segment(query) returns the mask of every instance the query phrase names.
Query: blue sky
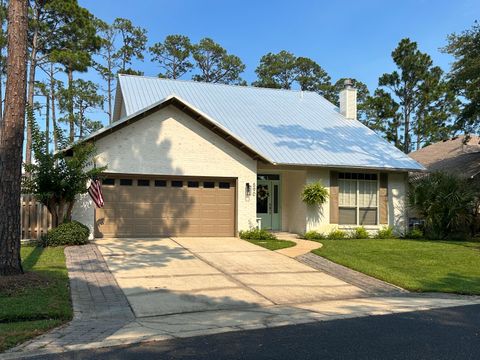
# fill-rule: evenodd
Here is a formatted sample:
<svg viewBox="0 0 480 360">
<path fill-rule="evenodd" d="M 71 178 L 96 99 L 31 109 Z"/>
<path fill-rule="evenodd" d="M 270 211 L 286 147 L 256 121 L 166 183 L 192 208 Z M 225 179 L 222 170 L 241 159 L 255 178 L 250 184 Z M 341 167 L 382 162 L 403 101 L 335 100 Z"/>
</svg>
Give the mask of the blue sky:
<svg viewBox="0 0 480 360">
<path fill-rule="evenodd" d="M 436 64 L 447 70 L 452 59 L 439 51 L 449 33 L 459 32 L 472 26 L 475 19 L 480 19 L 480 0 L 434 1 L 421 0 L 393 1 L 382 1 L 378 0 L 360 1 L 346 0 L 342 1 L 284 0 L 269 1 L 185 0 L 138 0 L 134 2 L 122 0 L 78 0 L 96 16 L 108 22 L 117 17 L 130 18 L 134 24 L 148 29 L 149 44 L 163 40 L 167 34 L 185 34 L 195 42 L 204 37 L 210 37 L 243 60 L 247 67 L 243 77 L 249 82 L 255 80 L 255 69 L 261 56 L 268 52 L 277 52 L 284 49 L 292 52 L 296 55 L 310 57 L 319 63 L 335 80 L 341 77 L 354 77 L 366 83 L 372 92 L 376 87 L 379 75 L 394 69 L 390 54 L 401 38 L 408 37 L 418 42 L 420 49 L 430 54 Z M 135 64 L 134 68 L 144 71 L 145 75 L 155 76 L 159 71 L 158 67 L 148 60 Z M 89 74 L 89 78 L 96 80 L 95 74 Z"/>
</svg>

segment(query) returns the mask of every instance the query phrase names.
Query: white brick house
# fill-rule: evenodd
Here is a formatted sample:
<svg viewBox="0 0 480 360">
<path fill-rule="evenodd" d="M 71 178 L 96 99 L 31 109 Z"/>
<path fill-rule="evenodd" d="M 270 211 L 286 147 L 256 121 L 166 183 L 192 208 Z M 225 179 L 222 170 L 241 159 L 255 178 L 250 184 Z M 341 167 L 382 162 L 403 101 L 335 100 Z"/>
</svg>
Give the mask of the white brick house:
<svg viewBox="0 0 480 360">
<path fill-rule="evenodd" d="M 115 237 L 180 235 L 189 236 L 235 236 L 238 231 L 260 225 L 264 228 L 302 233 L 309 230 L 328 231 L 337 227 L 353 227 L 362 225 L 371 230 L 387 225 L 403 228 L 405 220 L 404 206 L 408 171 L 423 169 L 420 165 L 357 121 L 354 89 L 348 88 L 341 94 L 341 110 L 316 93 L 201 83 L 134 76 L 119 75 L 113 123 L 83 140 L 94 142 L 97 150 L 96 165 L 108 166 L 103 185 L 105 207 L 97 210 L 87 196 L 80 199 L 74 210 L 74 218 L 90 226 L 96 237 L 109 236 Z M 304 185 L 318 181 L 330 190 L 330 200 L 320 207 L 306 206 L 299 197 Z"/>
</svg>

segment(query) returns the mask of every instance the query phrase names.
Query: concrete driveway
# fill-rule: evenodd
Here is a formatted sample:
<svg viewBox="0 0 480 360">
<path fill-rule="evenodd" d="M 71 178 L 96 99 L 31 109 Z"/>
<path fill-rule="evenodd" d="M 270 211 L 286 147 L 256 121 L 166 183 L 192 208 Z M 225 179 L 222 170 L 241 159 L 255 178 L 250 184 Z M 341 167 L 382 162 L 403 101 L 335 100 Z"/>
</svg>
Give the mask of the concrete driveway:
<svg viewBox="0 0 480 360">
<path fill-rule="evenodd" d="M 213 310 L 246 308 L 314 302 L 315 301 L 361 297 L 367 295 L 363 290 L 303 264 L 286 256 L 257 246 L 237 238 L 170 238 L 152 239 L 129 238 L 125 239 L 98 239 L 96 243 L 115 278 L 127 297 L 137 317 L 141 317 Z"/>
</svg>

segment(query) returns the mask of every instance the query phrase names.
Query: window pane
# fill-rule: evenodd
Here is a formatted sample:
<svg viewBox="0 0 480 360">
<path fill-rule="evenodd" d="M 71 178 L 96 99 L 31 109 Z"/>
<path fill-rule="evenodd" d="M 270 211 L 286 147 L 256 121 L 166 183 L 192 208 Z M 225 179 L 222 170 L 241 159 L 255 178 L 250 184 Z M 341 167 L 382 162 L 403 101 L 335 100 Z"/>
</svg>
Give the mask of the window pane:
<svg viewBox="0 0 480 360">
<path fill-rule="evenodd" d="M 277 214 L 278 212 L 278 201 L 279 203 L 278 185 L 274 185 L 273 203 L 274 213 Z"/>
<path fill-rule="evenodd" d="M 219 184 L 219 188 L 222 189 L 229 189 L 230 187 L 230 183 L 226 182 L 220 182 Z"/>
<path fill-rule="evenodd" d="M 357 224 L 356 217 L 356 212 L 357 214 L 356 208 L 339 208 L 339 224 L 344 225 L 355 225 Z"/>
<path fill-rule="evenodd" d="M 108 179 L 103 179 L 102 182 L 103 185 L 115 185 L 115 179 L 111 178 L 106 178 Z"/>
<path fill-rule="evenodd" d="M 205 181 L 204 183 L 203 181 L 203 187 L 206 188 L 214 188 L 215 184 L 214 182 Z"/>
<path fill-rule="evenodd" d="M 165 180 L 155 180 L 155 187 L 166 187 L 167 183 L 167 181 Z"/>
<path fill-rule="evenodd" d="M 188 181 L 188 184 L 187 182 L 188 187 L 197 188 L 199 187 L 199 182 L 197 181 Z"/>
<path fill-rule="evenodd" d="M 358 182 L 359 190 L 359 207 L 377 207 L 377 181 L 367 180 L 362 180 Z"/>
<path fill-rule="evenodd" d="M 150 186 L 150 181 L 146 179 L 141 179 L 137 180 L 137 186 Z"/>
<path fill-rule="evenodd" d="M 361 208 L 359 209 L 360 225 L 377 225 L 377 209 L 375 208 Z"/>
<path fill-rule="evenodd" d="M 343 180 L 343 179 L 338 181 L 339 187 L 339 206 L 356 206 L 357 202 L 356 203 L 357 180 Z"/>
<path fill-rule="evenodd" d="M 171 186 L 174 187 L 182 187 L 183 185 L 183 181 L 175 181 L 175 180 L 171 182 Z"/>
<path fill-rule="evenodd" d="M 120 179 L 120 185 L 125 186 L 131 186 L 133 182 L 133 180 L 131 179 Z"/>
</svg>

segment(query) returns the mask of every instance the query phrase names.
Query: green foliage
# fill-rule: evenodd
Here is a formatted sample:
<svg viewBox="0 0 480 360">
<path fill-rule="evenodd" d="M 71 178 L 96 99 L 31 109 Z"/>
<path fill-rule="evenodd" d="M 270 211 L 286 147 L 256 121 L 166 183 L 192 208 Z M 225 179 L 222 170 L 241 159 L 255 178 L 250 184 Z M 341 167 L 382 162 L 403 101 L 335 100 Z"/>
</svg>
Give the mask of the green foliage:
<svg viewBox="0 0 480 360">
<path fill-rule="evenodd" d="M 422 230 L 418 228 L 414 228 L 406 233 L 404 237 L 407 239 L 421 239 L 425 236 L 424 235 Z"/>
<path fill-rule="evenodd" d="M 263 87 L 285 89 L 290 89 L 294 83 L 297 83 L 302 90 L 309 91 L 314 91 L 324 96 L 331 101 L 335 100 L 330 76 L 327 73 L 321 66 L 311 59 L 306 57 L 298 57 L 287 51 L 283 50 L 276 54 L 270 53 L 265 55 L 260 59 L 260 63 L 255 71 L 259 79 L 253 83 L 254 86 Z"/>
<path fill-rule="evenodd" d="M 119 72 L 126 74 L 138 74 L 138 72 L 126 66 L 131 66 L 133 59 L 143 60 L 144 58 L 143 52 L 145 51 L 146 47 L 147 37 L 146 35 L 147 31 L 141 27 L 134 26 L 130 19 L 116 18 L 113 23 L 112 28 L 120 35 L 121 45 L 117 51 L 113 54 L 114 58 L 119 60 L 120 64 Z"/>
<path fill-rule="evenodd" d="M 192 52 L 193 58 L 200 73 L 192 77 L 193 80 L 213 83 L 234 84 L 243 84 L 240 74 L 245 70 L 245 66 L 239 57 L 228 53 L 223 47 L 209 38 L 202 38 L 200 42 L 192 47 Z"/>
<path fill-rule="evenodd" d="M 78 130 L 77 138 L 81 139 L 87 135 L 101 128 L 102 126 L 101 122 L 92 120 L 87 117 L 89 111 L 100 108 L 103 106 L 104 97 L 98 94 L 98 85 L 90 81 L 86 81 L 82 79 L 75 79 L 72 83 L 70 88 L 60 88 L 58 96 L 59 96 L 59 106 L 61 111 L 68 111 L 68 107 L 71 101 L 73 100 L 75 125 Z M 68 119 L 60 119 L 64 121 L 68 123 Z"/>
<path fill-rule="evenodd" d="M 239 235 L 241 239 L 254 240 L 275 240 L 278 238 L 272 233 L 271 233 L 266 230 L 262 229 L 253 228 L 249 230 L 239 231 Z"/>
<path fill-rule="evenodd" d="M 466 132 L 474 132 L 478 131 L 480 123 L 480 53 L 479 49 L 480 39 L 480 23 L 476 20 L 471 28 L 458 34 L 452 34 L 447 37 L 448 43 L 443 51 L 453 56 L 455 60 L 453 63 L 449 76 L 451 86 L 457 94 L 462 97 L 462 104 L 461 113 L 455 124 L 457 129 L 461 129 Z"/>
<path fill-rule="evenodd" d="M 375 129 L 383 131 L 387 139 L 391 141 L 407 154 L 415 148 L 412 143 L 416 142 L 417 149 L 426 143 L 432 142 L 448 136 L 452 130 L 448 123 L 454 114 L 459 103 L 449 90 L 442 71 L 439 67 L 433 65 L 432 59 L 429 55 L 418 50 L 417 43 L 405 38 L 400 41 L 397 47 L 392 53 L 392 57 L 398 69 L 390 73 L 383 74 L 379 79 L 379 86 L 383 89 L 374 95 L 375 99 L 366 103 L 372 106 Z"/>
<path fill-rule="evenodd" d="M 395 238 L 393 227 L 389 226 L 384 226 L 382 229 L 378 230 L 377 234 L 375 236 L 376 239 L 391 239 Z"/>
<path fill-rule="evenodd" d="M 319 240 L 326 239 L 325 233 L 324 235 L 323 233 L 313 230 L 309 231 L 307 231 L 303 236 L 304 239 L 309 240 Z"/>
<path fill-rule="evenodd" d="M 43 239 L 43 246 L 60 246 L 83 245 L 88 243 L 88 238 L 90 234 L 89 228 L 82 224 L 76 221 L 69 221 L 65 222 L 54 228 L 49 230 L 46 235 Z"/>
<path fill-rule="evenodd" d="M 367 230 L 362 226 L 358 227 L 352 232 L 351 237 L 353 239 L 366 239 L 370 238 L 370 236 Z"/>
<path fill-rule="evenodd" d="M 328 200 L 329 194 L 328 190 L 319 182 L 311 183 L 312 184 L 305 185 L 302 191 L 301 196 L 302 201 L 308 205 L 314 206 L 315 205 L 322 205 Z"/>
<path fill-rule="evenodd" d="M 348 238 L 348 234 L 345 231 L 338 229 L 334 230 L 333 230 L 327 235 L 327 239 L 334 240 L 346 239 Z"/>
<path fill-rule="evenodd" d="M 151 62 L 157 62 L 164 72 L 159 74 L 159 77 L 163 77 L 173 79 L 178 79 L 193 68 L 193 65 L 190 59 L 192 49 L 192 45 L 189 38 L 187 36 L 179 35 L 168 35 L 165 39 L 163 43 L 158 42 L 149 48 L 150 53 L 152 54 Z"/>
<path fill-rule="evenodd" d="M 52 221 L 54 227 L 66 220 L 70 220 L 72 211 L 76 196 L 87 192 L 87 183 L 88 179 L 98 176 L 106 169 L 93 167 L 93 156 L 95 152 L 94 146 L 90 143 L 74 145 L 71 150 L 74 154 L 67 157 L 67 153 L 62 151 L 55 153 L 45 151 L 46 147 L 46 138 L 45 133 L 40 131 L 38 125 L 34 119 L 32 110 L 27 108 L 29 122 L 32 129 L 32 147 L 35 157 L 35 162 L 25 166 L 25 171 L 31 175 L 23 178 L 22 187 L 24 193 L 33 194 L 39 202 L 45 205 L 52 216 Z M 65 139 L 59 142 L 65 144 Z"/>
<path fill-rule="evenodd" d="M 468 237 L 471 223 L 472 223 L 475 205 L 475 193 L 472 185 L 466 180 L 452 174 L 438 172 L 427 175 L 412 183 L 410 187 L 408 198 L 409 206 L 416 210 L 421 217 L 425 220 L 424 231 L 425 237 L 429 239 L 439 239 Z"/>
</svg>

